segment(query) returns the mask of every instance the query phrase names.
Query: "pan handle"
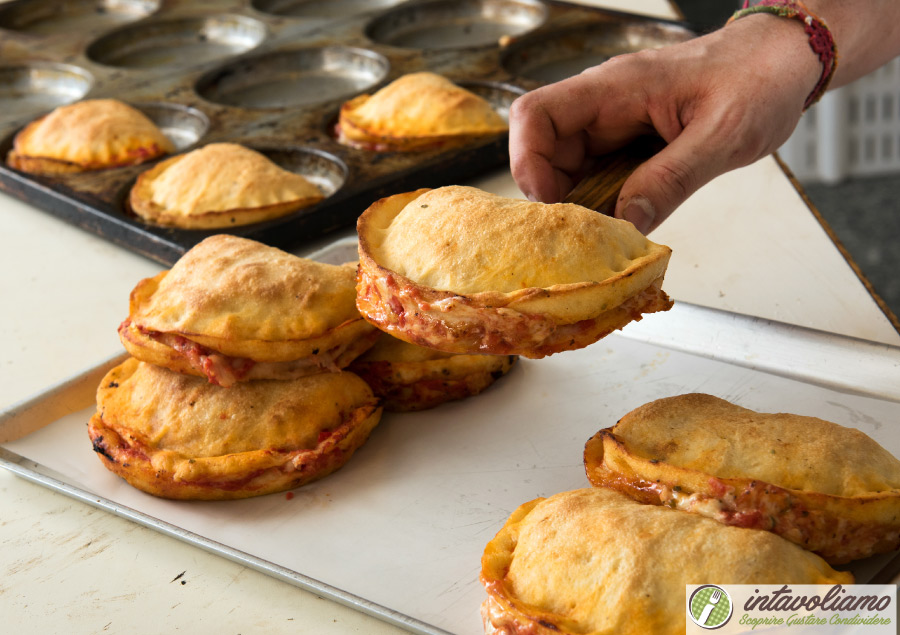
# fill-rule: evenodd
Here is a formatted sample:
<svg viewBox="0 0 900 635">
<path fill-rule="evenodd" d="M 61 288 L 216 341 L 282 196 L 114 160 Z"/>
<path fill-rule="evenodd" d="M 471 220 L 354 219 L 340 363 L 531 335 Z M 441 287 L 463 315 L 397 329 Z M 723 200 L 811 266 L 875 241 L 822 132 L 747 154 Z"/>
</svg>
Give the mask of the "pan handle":
<svg viewBox="0 0 900 635">
<path fill-rule="evenodd" d="M 639 138 L 620 150 L 597 157 L 590 171 L 572 190 L 562 202 L 578 204 L 609 216 L 613 215 L 619 194 L 624 183 L 637 167 L 665 147 L 665 142 L 660 138 L 653 135 Z"/>
</svg>

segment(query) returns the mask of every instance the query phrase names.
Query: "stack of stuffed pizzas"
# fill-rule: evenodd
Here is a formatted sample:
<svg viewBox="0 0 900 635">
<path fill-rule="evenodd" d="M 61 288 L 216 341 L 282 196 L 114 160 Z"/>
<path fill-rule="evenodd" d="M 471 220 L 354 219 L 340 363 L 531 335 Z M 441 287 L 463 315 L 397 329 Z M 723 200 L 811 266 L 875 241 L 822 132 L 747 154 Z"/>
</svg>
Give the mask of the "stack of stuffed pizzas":
<svg viewBox="0 0 900 635">
<path fill-rule="evenodd" d="M 253 496 L 290 489 L 326 475 L 342 466 L 366 440 L 384 410 L 418 410 L 479 393 L 511 368 L 513 356 L 457 355 L 428 350 L 395 340 L 365 321 L 355 306 L 356 264 L 330 265 L 301 258 L 247 239 L 220 234 L 204 240 L 183 256 L 171 269 L 139 282 L 131 294 L 129 315 L 119 328 L 120 339 L 132 357 L 105 376 L 97 392 L 97 410 L 88 427 L 93 446 L 106 467 L 140 489 L 161 497 L 184 499 L 226 499 Z"/>
<path fill-rule="evenodd" d="M 169 498 L 222 499 L 253 496 L 292 488 L 326 475 L 345 463 L 378 423 L 383 410 L 421 410 L 477 394 L 508 372 L 519 354 L 535 358 L 588 345 L 647 312 L 669 309 L 671 302 L 660 288 L 670 250 L 647 240 L 631 225 L 574 205 L 548 205 L 494 196 L 473 188 L 453 186 L 392 196 L 375 203 L 360 217 L 360 264 L 330 265 L 304 259 L 247 239 L 226 235 L 211 236 L 186 253 L 171 269 L 140 282 L 131 293 L 129 314 L 118 334 L 132 358 L 110 372 L 97 391 L 97 412 L 88 426 L 93 445 L 106 467 L 144 491 Z"/>
<path fill-rule="evenodd" d="M 295 487 L 328 474 L 345 463 L 378 423 L 383 410 L 364 380 L 340 369 L 372 345 L 378 333 L 359 316 L 354 303 L 354 267 L 319 264 L 243 238 L 222 235 L 208 238 L 186 253 L 171 269 L 139 282 L 131 294 L 129 315 L 119 328 L 120 338 L 132 357 L 106 375 L 97 392 L 97 412 L 88 426 L 93 445 L 106 467 L 138 488 L 155 495 L 181 499 L 225 499 L 259 495 Z"/>
</svg>

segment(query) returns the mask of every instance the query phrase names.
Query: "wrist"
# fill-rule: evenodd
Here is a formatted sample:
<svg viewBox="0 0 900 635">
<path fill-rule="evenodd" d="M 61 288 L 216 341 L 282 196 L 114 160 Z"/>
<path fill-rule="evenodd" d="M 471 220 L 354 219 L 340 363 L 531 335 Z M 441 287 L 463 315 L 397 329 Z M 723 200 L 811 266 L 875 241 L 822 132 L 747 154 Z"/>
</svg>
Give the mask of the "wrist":
<svg viewBox="0 0 900 635">
<path fill-rule="evenodd" d="M 837 67 L 837 51 L 834 39 L 827 25 L 804 4 L 799 0 L 745 0 L 742 8 L 731 17 L 729 24 L 751 17 L 760 16 L 770 16 L 784 22 L 792 22 L 802 27 L 810 51 L 818 61 L 821 67 L 817 81 L 802 106 L 804 111 L 819 100 L 827 89 Z M 797 26 L 792 29 L 792 39 L 796 41 Z"/>
<path fill-rule="evenodd" d="M 823 75 L 823 66 L 818 56 L 809 45 L 809 37 L 801 21 L 767 13 L 756 13 L 728 23 L 722 31 L 724 37 L 752 43 L 746 53 L 748 63 L 756 66 L 762 74 L 772 78 L 782 92 L 786 89 L 797 94 L 797 112 L 805 111 L 821 94 L 820 85 Z"/>
</svg>

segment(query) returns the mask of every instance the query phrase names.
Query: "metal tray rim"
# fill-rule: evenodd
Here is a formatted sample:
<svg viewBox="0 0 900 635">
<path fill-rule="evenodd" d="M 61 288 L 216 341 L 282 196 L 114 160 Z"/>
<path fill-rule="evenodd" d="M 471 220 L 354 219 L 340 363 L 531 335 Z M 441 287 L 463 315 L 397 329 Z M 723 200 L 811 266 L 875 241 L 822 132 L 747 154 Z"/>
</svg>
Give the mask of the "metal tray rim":
<svg viewBox="0 0 900 635">
<path fill-rule="evenodd" d="M 108 499 L 67 483 L 49 474 L 46 468 L 0 446 L 0 466 L 14 474 L 29 481 L 164 534 L 281 580 L 402 628 L 426 635 L 452 635 L 451 633 L 338 588 L 290 569 L 184 529 L 140 511 L 114 502 Z"/>
<path fill-rule="evenodd" d="M 447 634 L 445 630 L 262 558 L 187 530 L 64 481 L 48 468 L 0 446 L 0 466 L 25 479 L 221 556 L 402 628 L 427 635 Z M 871 342 L 686 303 L 679 303 L 679 319 L 688 321 L 701 335 L 709 322 L 731 324 L 758 337 L 763 336 L 774 342 L 774 352 L 803 340 L 816 345 L 825 345 L 828 352 L 843 351 L 843 355 L 865 354 L 869 358 L 879 360 L 900 378 L 900 347 Z M 851 380 L 836 384 L 830 376 L 818 377 L 813 373 L 802 374 L 783 372 L 775 365 L 741 358 L 745 340 L 738 336 L 736 346 L 721 350 L 703 350 L 698 338 L 685 337 L 684 331 L 670 326 L 656 327 L 648 315 L 642 323 L 650 328 L 633 325 L 612 337 L 623 337 L 792 378 L 900 403 L 900 384 L 892 391 L 889 382 L 859 385 Z M 60 404 L 57 398 L 89 382 L 96 384 L 98 375 L 127 356 L 119 353 L 32 397 L 19 402 L 0 412 L 0 427 L 30 410 L 45 407 L 50 413 L 43 417 L 54 421 L 60 417 L 52 415 L 61 409 L 73 412 L 71 404 Z M 356 237 L 349 237 L 332 243 L 308 256 L 320 259 L 338 255 L 356 244 Z M 893 555 L 879 569 L 876 578 L 892 578 L 899 556 Z M 45 420 L 39 427 L 51 422 Z M 846 374 L 846 366 L 840 368 Z"/>
</svg>

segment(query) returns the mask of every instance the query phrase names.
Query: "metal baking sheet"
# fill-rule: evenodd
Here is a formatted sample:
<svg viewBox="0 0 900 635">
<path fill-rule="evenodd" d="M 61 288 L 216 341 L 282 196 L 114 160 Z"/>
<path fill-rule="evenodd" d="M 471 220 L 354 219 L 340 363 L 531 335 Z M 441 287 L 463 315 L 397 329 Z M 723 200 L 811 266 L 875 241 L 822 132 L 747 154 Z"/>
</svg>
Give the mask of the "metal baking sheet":
<svg viewBox="0 0 900 635">
<path fill-rule="evenodd" d="M 0 415 L 0 465 L 28 479 L 418 633 L 480 633 L 479 605 L 486 596 L 478 580 L 482 549 L 518 505 L 534 498 L 588 485 L 581 461 L 585 440 L 637 406 L 654 399 L 694 391 L 707 392 L 759 411 L 809 414 L 862 430 L 900 457 L 900 349 L 680 303 L 670 312 L 652 315 L 587 348 L 538 360 L 520 360 L 509 374 L 480 396 L 420 413 L 386 414 L 368 441 L 345 467 L 323 480 L 285 493 L 232 502 L 181 502 L 161 500 L 139 492 L 106 470 L 93 454 L 84 425 L 93 411 L 94 390 L 113 359 Z M 859 582 L 895 577 L 887 555 L 852 564 Z M 355 242 L 347 240 L 324 249 L 316 258 L 342 263 L 354 257 Z"/>
<path fill-rule="evenodd" d="M 680 23 L 540 0 L 423 0 L 362 2 L 358 0 L 208 0 L 200 4 L 181 0 L 75 0 L 62 4 L 48 0 L 19 0 L 0 5 L 0 155 L 5 159 L 17 130 L 56 106 L 84 98 L 114 97 L 134 105 L 162 126 L 181 153 L 212 142 L 228 141 L 245 144 L 272 157 L 294 155 L 315 161 L 289 160 L 283 167 L 315 178 L 327 177 L 324 202 L 279 219 L 216 231 L 171 229 L 148 223 L 129 213 L 124 203 L 137 176 L 153 164 L 54 177 L 32 176 L 0 164 L 0 190 L 163 264 L 171 265 L 188 249 L 212 233 L 226 231 L 290 250 L 353 224 L 360 213 L 376 199 L 402 191 L 457 183 L 509 162 L 506 135 L 465 146 L 414 153 L 376 153 L 341 146 L 334 138 L 333 129 L 341 103 L 354 95 L 375 90 L 406 73 L 422 70 L 438 72 L 487 98 L 502 115 L 517 96 L 548 81 L 547 65 L 573 73 L 602 56 L 672 43 L 693 37 L 694 31 Z M 548 47 L 547 41 L 572 45 Z"/>
</svg>

